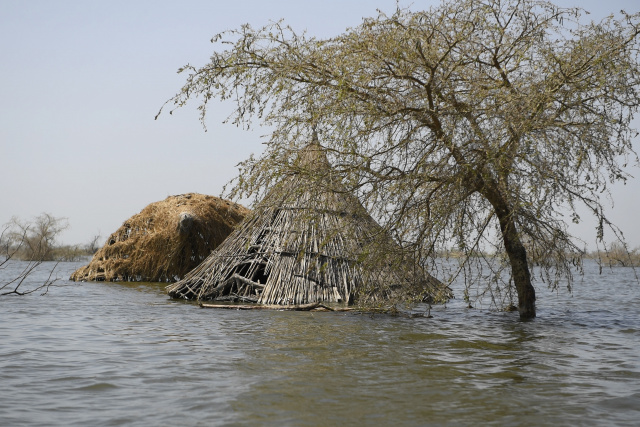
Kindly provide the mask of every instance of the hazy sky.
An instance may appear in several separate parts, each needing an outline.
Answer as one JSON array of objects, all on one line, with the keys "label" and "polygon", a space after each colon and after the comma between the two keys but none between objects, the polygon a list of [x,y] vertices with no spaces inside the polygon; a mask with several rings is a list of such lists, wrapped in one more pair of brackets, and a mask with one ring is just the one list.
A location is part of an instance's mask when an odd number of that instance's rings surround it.
[{"label": "hazy sky", "polygon": [[[222,30],[236,28],[245,22],[257,26],[282,18],[297,31],[307,30],[311,35],[328,38],[360,23],[363,17],[376,15],[376,8],[389,13],[396,9],[396,0],[327,0],[310,2],[299,0],[174,1],[0,0],[0,224],[6,223],[14,215],[28,220],[43,212],[67,218],[71,226],[61,237],[62,243],[85,243],[100,232],[103,241],[127,219],[150,203],[177,194],[192,192],[219,195],[223,185],[236,174],[235,165],[252,153],[262,151],[261,136],[268,130],[257,128],[251,133],[222,122],[231,110],[227,104],[210,110],[205,133],[194,108],[185,108],[154,121],[154,117],[163,103],[180,89],[184,80],[175,70],[189,62],[197,67],[206,63],[212,51],[211,37]],[[614,191],[616,204],[610,215],[622,228],[633,247],[640,244],[640,168],[630,170],[638,178]],[[563,6],[582,5],[596,19],[621,9],[633,12],[640,10],[636,0],[570,1],[556,1]],[[575,229],[585,240],[593,241],[593,223],[588,223]],[[437,0],[401,2],[414,10],[426,9]]]}]

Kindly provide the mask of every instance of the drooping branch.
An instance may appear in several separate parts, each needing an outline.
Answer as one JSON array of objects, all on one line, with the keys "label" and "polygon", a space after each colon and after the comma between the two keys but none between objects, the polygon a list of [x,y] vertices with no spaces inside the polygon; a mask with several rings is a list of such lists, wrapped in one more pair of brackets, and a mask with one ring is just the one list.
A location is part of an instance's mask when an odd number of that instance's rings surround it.
[{"label": "drooping branch", "polygon": [[[450,1],[426,11],[397,10],[394,14],[365,19],[361,25],[331,39],[319,40],[300,35],[278,22],[257,30],[248,26],[220,35],[225,42],[204,68],[185,67],[189,75],[182,91],[169,101],[177,107],[199,97],[202,120],[211,99],[234,99],[236,106],[229,119],[243,125],[256,118],[275,127],[264,154],[241,163],[240,175],[230,193],[236,196],[263,194],[279,178],[295,173],[292,160],[312,129],[322,130],[323,142],[338,175],[347,190],[355,192],[386,229],[422,255],[450,249],[452,240],[469,253],[480,244],[506,254],[510,244],[548,257],[541,263],[546,272],[556,271],[570,283],[577,238],[568,234],[562,212],[579,221],[578,211],[586,206],[602,224],[610,223],[603,212],[609,184],[629,178],[621,155],[639,163],[633,145],[632,119],[640,105],[640,67],[638,63],[640,14],[606,18],[601,23],[581,24],[580,9],[563,9],[545,1],[511,0],[501,2]],[[509,275],[494,274],[492,279],[509,289],[514,269]],[[525,254],[525,264],[534,262]]]}]

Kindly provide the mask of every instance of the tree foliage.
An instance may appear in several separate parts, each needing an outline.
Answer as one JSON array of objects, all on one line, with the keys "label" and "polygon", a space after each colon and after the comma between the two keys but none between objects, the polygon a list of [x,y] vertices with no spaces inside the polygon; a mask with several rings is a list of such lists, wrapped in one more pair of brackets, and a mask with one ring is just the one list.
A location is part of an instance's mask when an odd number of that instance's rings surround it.
[{"label": "tree foliage", "polygon": [[28,277],[45,261],[53,260],[53,256],[55,240],[59,233],[69,226],[65,218],[57,218],[47,213],[43,213],[30,222],[21,220],[16,217],[2,227],[0,234],[0,271],[7,269],[11,260],[15,258],[28,261],[20,265],[18,269],[6,279],[0,281],[0,296],[13,295],[24,295],[40,291],[46,294],[49,288],[57,279],[52,277],[57,265],[52,268],[47,279],[40,283],[34,285],[28,282]]},{"label": "tree foliage", "polygon": [[66,218],[57,218],[48,213],[42,213],[31,221],[24,221],[14,216],[6,226],[6,241],[7,249],[12,255],[24,260],[31,261],[50,261],[54,260],[54,254],[56,239],[62,231],[66,230],[69,226],[68,222]]},{"label": "tree foliage", "polygon": [[[217,47],[209,63],[199,68],[187,64],[180,72],[188,73],[184,87],[170,102],[177,108],[197,98],[203,123],[211,99],[232,99],[236,106],[227,120],[247,127],[256,119],[274,128],[263,154],[244,161],[229,195],[258,197],[291,170],[296,151],[309,140],[310,129],[317,128],[337,173],[397,239],[425,259],[452,246],[463,253],[459,271],[465,274],[469,286],[480,283],[479,294],[491,294],[497,304],[517,292],[521,317],[535,317],[535,293],[531,280],[542,279],[555,289],[561,281],[572,281],[572,268],[582,260],[581,242],[568,232],[567,221],[581,222],[580,214],[585,208],[598,219],[598,239],[603,239],[606,227],[619,234],[603,212],[611,183],[628,180],[627,162],[639,162],[632,146],[636,132],[630,123],[640,104],[640,71],[638,60],[640,14],[609,17],[598,23],[584,21],[581,9],[564,9],[547,2],[531,0],[451,0],[427,11],[400,9],[390,16],[381,13],[336,37],[322,40],[297,33],[280,21],[255,30],[247,25],[212,38]],[[485,273],[473,275],[478,252],[494,251],[497,257],[485,258]],[[533,263],[542,267],[532,279]]]}]

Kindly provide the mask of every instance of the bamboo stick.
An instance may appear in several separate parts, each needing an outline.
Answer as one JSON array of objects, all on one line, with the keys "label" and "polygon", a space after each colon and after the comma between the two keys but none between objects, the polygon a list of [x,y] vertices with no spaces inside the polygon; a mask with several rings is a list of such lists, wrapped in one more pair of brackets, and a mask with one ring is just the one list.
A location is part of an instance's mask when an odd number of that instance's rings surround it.
[{"label": "bamboo stick", "polygon": [[258,310],[262,309],[267,310],[294,311],[309,311],[319,309],[336,312],[356,311],[351,307],[334,307],[318,302],[313,303],[290,305],[266,304],[217,304],[199,303],[201,308],[233,309],[238,310]]}]

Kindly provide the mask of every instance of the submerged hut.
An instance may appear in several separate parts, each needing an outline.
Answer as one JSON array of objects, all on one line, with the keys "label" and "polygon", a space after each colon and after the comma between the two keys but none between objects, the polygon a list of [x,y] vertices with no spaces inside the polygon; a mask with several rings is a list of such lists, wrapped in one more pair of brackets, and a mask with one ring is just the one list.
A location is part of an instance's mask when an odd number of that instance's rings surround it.
[{"label": "submerged hut", "polygon": [[180,281],[167,287],[170,297],[200,300],[230,300],[282,305],[333,302],[350,304],[356,301],[376,301],[387,298],[398,292],[410,293],[426,300],[445,300],[451,296],[449,289],[413,262],[367,212],[357,198],[346,190],[338,178],[334,176],[325,152],[314,135],[313,141],[300,151],[294,169],[298,171],[276,185],[229,237],[201,264]]},{"label": "submerged hut", "polygon": [[105,245],[95,253],[90,263],[80,268],[71,275],[70,279],[76,281],[130,281],[173,282],[180,279],[199,264],[230,234],[236,225],[248,214],[249,210],[237,204],[212,196],[192,193],[167,197],[164,201],[152,203],[130,218],[115,232],[109,236]]}]

